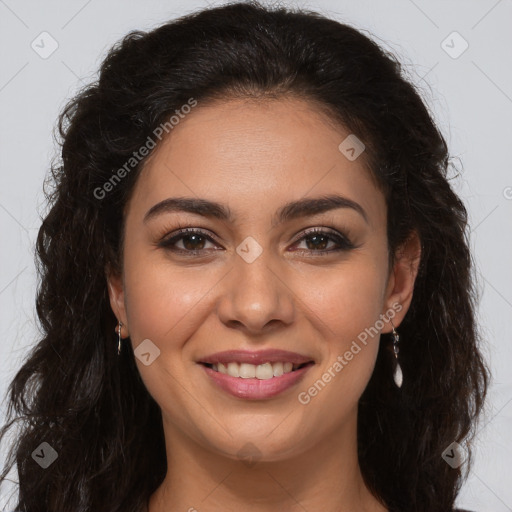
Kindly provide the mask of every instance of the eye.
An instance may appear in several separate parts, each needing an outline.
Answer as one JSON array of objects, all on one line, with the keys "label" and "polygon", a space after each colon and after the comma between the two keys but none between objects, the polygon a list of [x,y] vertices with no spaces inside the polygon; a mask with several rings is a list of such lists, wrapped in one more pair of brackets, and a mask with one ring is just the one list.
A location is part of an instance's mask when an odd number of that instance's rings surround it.
[{"label": "eye", "polygon": [[[171,237],[165,238],[158,243],[158,246],[172,251],[190,254],[198,254],[205,250],[205,244],[208,242],[215,243],[212,237],[211,237],[201,230],[194,228],[186,228],[180,230]],[[181,243],[182,247],[176,246]]]},{"label": "eye", "polygon": [[[306,249],[296,249],[300,252],[310,252],[315,254],[313,255],[324,255],[331,253],[352,249],[356,247],[347,237],[333,230],[327,230],[324,228],[312,228],[305,233],[297,242],[305,242],[306,246]],[[329,243],[333,243],[334,247],[329,248]]]},{"label": "eye", "polygon": [[[293,252],[306,253],[312,253],[314,256],[330,254],[341,251],[346,251],[356,247],[345,235],[333,230],[324,228],[312,228],[305,232],[299,239],[294,242],[294,245],[305,243],[306,248],[293,249]],[[185,228],[180,230],[172,235],[161,240],[157,245],[168,250],[190,256],[203,255],[206,251],[211,250],[205,246],[209,243],[218,246],[213,238],[205,232],[197,228]]]}]

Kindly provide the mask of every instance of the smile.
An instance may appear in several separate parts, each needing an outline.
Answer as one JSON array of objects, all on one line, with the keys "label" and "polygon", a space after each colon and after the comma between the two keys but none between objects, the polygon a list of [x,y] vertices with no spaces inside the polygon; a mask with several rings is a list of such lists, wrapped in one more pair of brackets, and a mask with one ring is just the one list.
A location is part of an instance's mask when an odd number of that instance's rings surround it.
[{"label": "smile", "polygon": [[310,363],[294,364],[290,362],[267,362],[263,364],[256,365],[247,363],[230,362],[226,364],[221,363],[209,365],[205,365],[215,371],[235,378],[267,380],[270,379],[280,377],[285,374],[295,371],[305,366]]},{"label": "smile", "polygon": [[267,349],[258,351],[244,350],[230,350],[203,356],[196,361],[204,370],[208,378],[208,382],[216,388],[238,398],[253,400],[260,400],[269,399],[278,395],[298,384],[304,377],[311,367],[315,366],[315,361],[312,357],[307,355],[280,349]]}]

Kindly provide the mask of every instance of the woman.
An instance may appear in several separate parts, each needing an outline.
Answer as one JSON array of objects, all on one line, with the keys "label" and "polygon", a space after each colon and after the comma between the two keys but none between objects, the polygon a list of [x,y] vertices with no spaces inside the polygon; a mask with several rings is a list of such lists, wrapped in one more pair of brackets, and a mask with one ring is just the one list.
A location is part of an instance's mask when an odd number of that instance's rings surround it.
[{"label": "woman", "polygon": [[475,317],[475,295],[465,207],[447,183],[448,148],[414,87],[402,78],[398,62],[356,29],[313,13],[275,9],[244,3],[200,11],[147,32],[132,32],[111,50],[102,65],[99,79],[70,102],[59,119],[63,162],[53,167],[54,190],[37,241],[41,278],[36,309],[45,334],[10,385],[11,420],[23,426],[6,470],[16,462],[19,476],[18,509],[36,512],[287,510],[433,512],[452,510],[470,461],[470,440],[485,398],[489,374],[481,355]]}]

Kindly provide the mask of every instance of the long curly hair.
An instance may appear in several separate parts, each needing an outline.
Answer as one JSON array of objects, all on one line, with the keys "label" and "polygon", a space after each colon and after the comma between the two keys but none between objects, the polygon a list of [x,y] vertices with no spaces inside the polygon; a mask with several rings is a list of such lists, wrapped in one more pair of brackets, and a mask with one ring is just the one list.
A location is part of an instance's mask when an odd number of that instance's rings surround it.
[{"label": "long curly hair", "polygon": [[[328,115],[365,142],[369,170],[386,197],[389,261],[414,230],[420,235],[422,252],[411,305],[400,327],[400,360],[405,380],[400,390],[392,382],[391,335],[382,334],[375,370],[359,402],[358,433],[359,463],[367,486],[393,512],[450,511],[471,464],[471,446],[491,375],[479,347],[481,338],[475,320],[478,297],[465,206],[450,186],[448,173],[452,166],[446,143],[416,88],[406,79],[398,59],[356,29],[313,12],[243,2],[205,9],[169,22],[149,31],[132,31],[113,46],[101,64],[98,79],[80,91],[64,108],[58,119],[59,157],[52,161],[47,187],[48,211],[43,217],[36,244],[38,279],[36,306],[42,335],[8,387],[8,420],[0,432],[0,440],[14,427],[18,428],[0,483],[16,465],[18,476],[17,510],[25,512],[140,512],[167,472],[161,412],[142,382],[131,350],[117,356],[116,320],[109,303],[105,270],[122,271],[124,211],[148,155],[138,161],[107,191],[105,185],[181,106],[193,98],[200,104],[219,99],[294,95],[319,104]],[[467,464],[453,469],[441,455],[453,441],[467,449]],[[45,441],[58,453],[57,461],[44,470],[30,456]]]}]

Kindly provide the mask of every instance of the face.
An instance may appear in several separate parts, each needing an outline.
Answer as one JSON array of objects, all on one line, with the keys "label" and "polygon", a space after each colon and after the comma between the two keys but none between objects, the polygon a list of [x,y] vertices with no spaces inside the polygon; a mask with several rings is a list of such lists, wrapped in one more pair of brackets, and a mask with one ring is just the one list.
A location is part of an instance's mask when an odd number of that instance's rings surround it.
[{"label": "face", "polygon": [[[313,104],[297,99],[254,101],[234,100],[196,107],[156,149],[142,171],[126,210],[123,276],[109,276],[109,290],[112,307],[136,351],[138,369],[147,388],[161,408],[167,440],[180,438],[211,452],[237,459],[243,446],[255,446],[263,460],[277,460],[296,455],[337,434],[356,417],[357,403],[372,374],[378,350],[380,332],[390,332],[389,317],[397,327],[410,304],[414,274],[399,260],[395,268],[388,268],[385,200],[363,163],[364,154],[353,161],[340,151],[339,145],[350,133],[326,119]],[[187,204],[172,202],[172,198],[191,198]],[[331,201],[314,201],[328,197]]]}]

